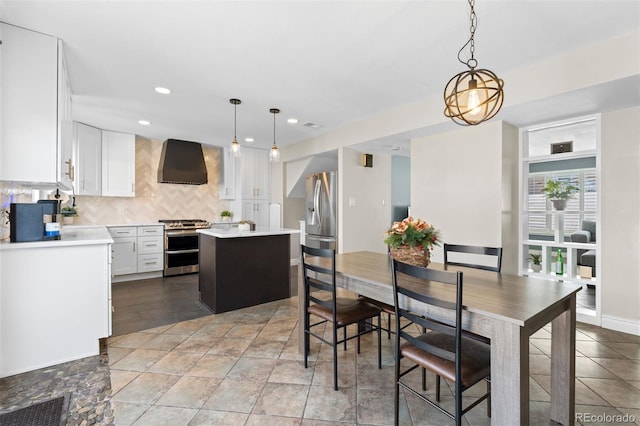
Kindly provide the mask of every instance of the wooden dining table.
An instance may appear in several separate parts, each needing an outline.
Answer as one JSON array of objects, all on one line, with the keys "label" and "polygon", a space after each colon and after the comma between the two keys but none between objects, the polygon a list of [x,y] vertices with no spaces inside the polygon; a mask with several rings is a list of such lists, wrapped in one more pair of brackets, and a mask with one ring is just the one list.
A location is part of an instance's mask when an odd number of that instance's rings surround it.
[{"label": "wooden dining table", "polygon": [[[578,285],[462,267],[447,266],[432,262],[428,268],[463,272],[463,328],[491,339],[491,425],[529,425],[529,338],[538,330],[551,322],[551,402],[550,419],[563,425],[573,425],[575,414],[575,345],[576,323],[576,294],[582,287]],[[338,287],[393,305],[392,274],[390,258],[386,253],[363,252],[336,254],[336,278]],[[444,320],[443,313],[433,306],[415,305],[403,306],[418,313]],[[299,297],[300,325],[304,314],[303,298]],[[302,353],[304,330],[300,327],[299,349]],[[299,279],[299,295],[303,295],[303,282]],[[328,260],[317,258],[317,263]],[[401,299],[399,303],[403,305],[405,301]]]}]

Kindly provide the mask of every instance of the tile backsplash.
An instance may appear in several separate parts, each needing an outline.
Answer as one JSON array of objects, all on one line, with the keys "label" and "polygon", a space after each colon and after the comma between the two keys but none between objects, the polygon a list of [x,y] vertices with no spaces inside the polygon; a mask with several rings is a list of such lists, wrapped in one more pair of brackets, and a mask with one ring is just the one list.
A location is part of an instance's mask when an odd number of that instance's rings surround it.
[{"label": "tile backsplash", "polygon": [[[78,216],[74,218],[74,224],[87,225],[152,224],[161,219],[203,219],[209,221],[219,220],[219,214],[222,210],[229,209],[229,201],[219,199],[219,188],[221,153],[221,148],[202,145],[208,176],[208,183],[204,185],[166,184],[157,182],[157,171],[162,148],[162,142],[136,137],[136,197],[116,197],[76,196]],[[9,239],[9,203],[30,203],[46,197],[46,193],[24,186],[18,186],[0,181],[0,241]]]},{"label": "tile backsplash", "polygon": [[166,184],[157,182],[157,172],[162,146],[162,142],[136,137],[136,197],[111,197],[77,196],[78,215],[75,219],[74,224],[92,224],[109,225],[143,223],[154,223],[161,219],[204,219],[209,221],[218,220],[220,211],[229,208],[229,202],[219,200],[219,175],[221,156],[221,148],[202,145],[208,174],[208,185]]}]

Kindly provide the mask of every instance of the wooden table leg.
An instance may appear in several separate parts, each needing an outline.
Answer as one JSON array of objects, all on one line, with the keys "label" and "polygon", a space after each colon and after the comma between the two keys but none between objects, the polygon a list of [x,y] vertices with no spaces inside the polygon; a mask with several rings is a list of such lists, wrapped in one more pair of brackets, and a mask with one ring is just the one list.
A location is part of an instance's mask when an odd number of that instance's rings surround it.
[{"label": "wooden table leg", "polygon": [[563,425],[568,426],[574,425],[575,421],[575,349],[576,327],[576,299],[575,292],[567,302],[567,309],[552,321],[551,372],[551,419]]},{"label": "wooden table leg", "polygon": [[529,339],[520,326],[500,321],[496,321],[494,325],[494,334],[491,340],[491,398],[492,410],[491,425],[516,425],[525,426],[529,425]]}]

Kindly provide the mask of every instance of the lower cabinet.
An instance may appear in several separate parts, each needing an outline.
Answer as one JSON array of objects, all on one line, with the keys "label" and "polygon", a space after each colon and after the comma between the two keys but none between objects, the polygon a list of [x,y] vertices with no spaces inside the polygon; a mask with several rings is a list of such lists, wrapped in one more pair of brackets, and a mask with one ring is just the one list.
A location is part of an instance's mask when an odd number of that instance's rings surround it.
[{"label": "lower cabinet", "polygon": [[0,378],[99,354],[99,339],[108,337],[111,333],[111,282],[109,273],[110,243],[67,245],[58,241],[48,244],[35,243],[35,247],[0,249],[0,323],[2,327],[0,334]]},{"label": "lower cabinet", "polygon": [[160,225],[150,225],[148,226],[121,226],[108,228],[114,242],[112,246],[112,274],[114,282],[132,280],[154,276],[161,276],[164,266],[163,260],[164,250],[164,227]]}]

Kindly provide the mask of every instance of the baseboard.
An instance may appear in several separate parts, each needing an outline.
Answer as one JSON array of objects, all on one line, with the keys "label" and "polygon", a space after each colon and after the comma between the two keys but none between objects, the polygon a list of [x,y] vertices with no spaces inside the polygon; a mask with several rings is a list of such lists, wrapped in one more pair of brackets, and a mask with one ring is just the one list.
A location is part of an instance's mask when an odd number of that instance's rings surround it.
[{"label": "baseboard", "polygon": [[612,316],[608,316],[602,315],[601,320],[602,327],[613,330],[635,335],[640,336],[640,320],[631,320]]}]

